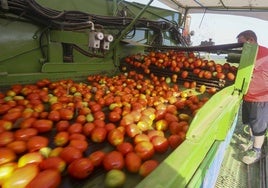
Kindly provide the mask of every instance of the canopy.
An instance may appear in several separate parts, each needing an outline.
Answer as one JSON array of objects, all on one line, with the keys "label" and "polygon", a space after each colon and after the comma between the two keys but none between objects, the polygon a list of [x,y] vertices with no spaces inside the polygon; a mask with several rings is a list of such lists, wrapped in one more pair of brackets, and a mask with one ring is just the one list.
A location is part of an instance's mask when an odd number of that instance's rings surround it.
[{"label": "canopy", "polygon": [[189,14],[196,13],[211,13],[222,14],[233,15],[246,16],[260,19],[268,21],[268,1],[266,0],[158,0],[173,9],[178,11],[182,13],[191,13]]}]

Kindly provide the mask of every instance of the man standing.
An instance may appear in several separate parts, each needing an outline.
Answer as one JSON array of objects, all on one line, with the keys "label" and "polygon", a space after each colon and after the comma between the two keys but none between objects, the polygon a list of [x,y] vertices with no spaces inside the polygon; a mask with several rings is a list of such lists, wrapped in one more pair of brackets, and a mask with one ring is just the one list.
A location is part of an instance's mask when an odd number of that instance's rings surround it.
[{"label": "man standing", "polygon": [[[265,134],[267,129],[268,117],[268,48],[258,45],[258,51],[256,61],[254,65],[254,68],[248,91],[244,96],[242,106],[242,118],[243,124],[249,125],[251,138],[247,144],[241,145],[244,149],[246,151],[242,161],[247,164],[251,164],[258,161],[261,156],[261,151],[265,138]],[[257,37],[255,33],[251,30],[247,30],[240,33],[237,37],[238,43],[248,43],[257,44]]]}]

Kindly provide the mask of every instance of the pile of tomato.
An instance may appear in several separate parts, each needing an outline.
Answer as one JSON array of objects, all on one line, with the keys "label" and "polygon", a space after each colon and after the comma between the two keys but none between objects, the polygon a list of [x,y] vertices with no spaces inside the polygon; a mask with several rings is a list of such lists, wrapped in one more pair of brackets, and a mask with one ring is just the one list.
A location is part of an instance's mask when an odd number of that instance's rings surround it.
[{"label": "pile of tomato", "polygon": [[96,171],[102,170],[106,173],[113,169],[117,169],[132,174],[136,174],[142,178],[148,175],[161,161],[158,156],[165,155],[180,145],[184,140],[191,121],[198,109],[202,107],[208,99],[208,96],[198,95],[190,91],[186,93],[178,84],[167,82],[165,77],[158,77],[152,74],[147,77],[135,71],[129,71],[114,76],[98,75],[90,75],[85,82],[75,82],[69,79],[54,81],[43,79],[33,84],[24,85],[16,84],[0,93],[0,184],[3,188],[20,187],[36,187],[40,188],[51,187],[60,187],[62,183],[62,177],[66,176],[78,180],[92,177]]}]

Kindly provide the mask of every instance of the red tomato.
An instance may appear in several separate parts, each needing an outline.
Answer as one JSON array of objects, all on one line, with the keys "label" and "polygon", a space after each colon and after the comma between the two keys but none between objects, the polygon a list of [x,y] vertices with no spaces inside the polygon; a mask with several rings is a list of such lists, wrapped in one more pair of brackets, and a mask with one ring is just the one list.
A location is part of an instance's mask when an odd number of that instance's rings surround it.
[{"label": "red tomato", "polygon": [[70,120],[74,117],[74,113],[73,110],[64,108],[60,108],[62,109],[59,109],[61,120]]},{"label": "red tomato", "polygon": [[140,176],[145,177],[149,175],[159,164],[159,162],[155,160],[150,159],[152,160],[148,160],[142,163],[139,170],[139,175],[142,175]]},{"label": "red tomato", "polygon": [[24,128],[22,129],[26,128],[30,128],[32,126],[33,122],[35,122],[37,119],[34,117],[31,117],[23,119],[21,123],[20,124],[20,128]]},{"label": "red tomato", "polygon": [[143,142],[138,142],[134,148],[134,151],[140,156],[142,160],[146,160],[152,158],[155,152],[153,144],[149,141],[141,141]]},{"label": "red tomato", "polygon": [[139,170],[142,163],[142,161],[140,157],[134,152],[130,152],[126,154],[125,159],[125,165],[127,170],[132,173],[137,173]]},{"label": "red tomato", "polygon": [[179,121],[178,117],[174,114],[170,113],[165,113],[164,118],[168,123],[175,121]]},{"label": "red tomato", "polygon": [[8,144],[15,140],[14,132],[8,131],[3,131],[5,132],[1,132],[0,135],[0,147],[6,146]]},{"label": "red tomato", "polygon": [[35,121],[34,121],[32,125],[33,128],[37,129],[39,133],[42,133],[47,132],[52,130],[53,125],[53,121],[46,119],[39,119]]},{"label": "red tomato", "polygon": [[68,147],[63,148],[59,155],[67,164],[69,164],[75,160],[81,158],[82,158],[83,154],[82,153],[79,149],[76,148],[71,146],[66,146]]},{"label": "red tomato", "polygon": [[22,112],[20,111],[11,111],[13,112],[9,112],[3,115],[2,118],[4,120],[5,120],[9,121],[14,122],[22,116]]},{"label": "red tomato", "polygon": [[15,131],[14,135],[16,140],[19,140],[28,141],[29,139],[30,138],[37,135],[38,133],[38,131],[34,128],[26,128],[24,129],[19,129]]},{"label": "red tomato", "polygon": [[36,187],[41,188],[55,188],[59,187],[59,186],[61,182],[61,175],[59,171],[54,169],[47,169],[42,171],[37,174],[26,187],[27,188],[32,188]]},{"label": "red tomato", "polygon": [[73,123],[69,126],[68,131],[70,134],[77,133],[81,133],[83,129],[83,125],[80,123],[74,122],[76,123]]},{"label": "red tomato", "polygon": [[110,122],[105,125],[105,130],[106,128],[107,132],[109,132],[117,127],[116,126],[114,123]]},{"label": "red tomato", "polygon": [[175,121],[174,121],[170,123],[169,126],[169,130],[171,134],[177,134],[182,130],[182,126],[180,124],[182,123]]},{"label": "red tomato", "polygon": [[95,103],[91,105],[90,104],[90,108],[93,113],[98,112],[96,111],[101,111],[102,108],[100,104],[96,103]]},{"label": "red tomato", "polygon": [[54,144],[57,146],[62,146],[66,145],[69,141],[69,132],[65,131],[63,131],[56,133],[56,134],[54,138]]},{"label": "red tomato", "polygon": [[128,153],[133,151],[134,149],[133,145],[129,142],[124,142],[122,143],[117,145],[116,148],[119,152],[121,152],[124,156]]},{"label": "red tomato", "polygon": [[99,143],[104,142],[105,138],[106,140],[107,130],[103,127],[96,127],[92,130],[91,135],[91,140],[94,142]]},{"label": "red tomato", "polygon": [[95,119],[93,122],[96,127],[105,127],[105,121],[101,119]]},{"label": "red tomato", "polygon": [[107,140],[108,140],[111,145],[116,146],[124,142],[124,136],[123,132],[118,129],[115,129],[111,130],[108,134]]},{"label": "red tomato", "polygon": [[102,111],[97,111],[93,113],[94,118],[97,119],[101,120],[105,120],[105,113]]},{"label": "red tomato", "polygon": [[151,141],[153,137],[156,136],[163,136],[164,138],[164,132],[163,131],[152,129],[154,130],[149,130],[147,133],[148,136]]},{"label": "red tomato", "polygon": [[104,158],[103,161],[103,165],[104,169],[108,171],[114,169],[123,169],[124,165],[124,158],[122,154],[118,151],[112,151],[108,153],[107,153]]},{"label": "red tomato", "polygon": [[180,145],[183,141],[184,140],[180,137],[182,136],[175,134],[177,135],[171,135],[168,137],[168,141],[171,148],[174,149]]},{"label": "red tomato", "polygon": [[59,121],[61,117],[60,116],[60,112],[57,110],[54,110],[50,111],[48,115],[48,119],[54,121]]},{"label": "red tomato", "polygon": [[121,119],[121,115],[117,112],[115,111],[111,111],[110,113],[109,111],[108,117],[109,121],[113,122],[117,122]]},{"label": "red tomato", "polygon": [[0,147],[0,165],[10,162],[16,161],[15,160],[17,157],[15,153],[12,149],[3,147]]},{"label": "red tomato", "polygon": [[59,172],[63,172],[65,170],[66,166],[66,162],[61,158],[57,156],[51,156],[53,157],[49,157],[44,159],[39,163],[39,167],[43,170],[48,169],[55,169],[59,171]]},{"label": "red tomato", "polygon": [[89,123],[85,123],[83,127],[83,130],[82,131],[85,136],[90,136],[92,131],[95,127],[95,124],[91,122],[87,122]]},{"label": "red tomato", "polygon": [[104,157],[106,154],[104,151],[98,150],[94,152],[89,155],[89,158],[92,162],[95,167],[100,166],[102,164]]},{"label": "red tomato", "polygon": [[20,188],[25,187],[36,177],[39,171],[38,165],[36,164],[27,164],[27,165],[15,169],[10,177],[3,183],[2,187],[5,188],[9,188],[16,187]]},{"label": "red tomato", "polygon": [[69,146],[72,146],[78,149],[82,152],[86,151],[88,147],[88,142],[85,140],[72,139],[71,141],[70,139]]},{"label": "red tomato", "polygon": [[44,147],[47,147],[49,142],[48,138],[43,136],[32,136],[27,142],[27,148],[29,152],[32,152],[37,151]]},{"label": "red tomato", "polygon": [[74,133],[69,136],[69,140],[86,140],[87,139],[85,135],[81,133]]},{"label": "red tomato", "polygon": [[86,178],[93,172],[94,168],[94,166],[92,162],[89,158],[79,158],[81,159],[77,159],[70,163],[70,165],[68,167],[68,173],[73,177],[78,179],[82,179]]},{"label": "red tomato", "polygon": [[62,120],[56,123],[56,129],[58,132],[62,131],[66,131],[69,127],[70,126],[70,122],[66,120]]},{"label": "red tomato", "polygon": [[159,153],[164,153],[168,150],[169,146],[169,142],[168,142],[167,138],[166,138],[162,136],[154,136],[151,141],[152,145],[153,143],[154,149],[155,151]]},{"label": "red tomato", "polygon": [[27,146],[26,141],[18,140],[14,140],[14,141],[8,144],[7,145],[6,147],[11,149],[17,154],[21,154],[27,151]]}]

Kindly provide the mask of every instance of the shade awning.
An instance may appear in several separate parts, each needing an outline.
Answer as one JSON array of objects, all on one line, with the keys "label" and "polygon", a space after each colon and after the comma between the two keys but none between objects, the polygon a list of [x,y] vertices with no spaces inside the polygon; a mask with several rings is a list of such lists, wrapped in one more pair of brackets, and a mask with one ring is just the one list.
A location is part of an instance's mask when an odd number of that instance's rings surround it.
[{"label": "shade awning", "polygon": [[191,14],[194,13],[209,13],[224,14],[231,15],[246,16],[260,19],[268,21],[268,1],[266,0],[212,0],[177,0],[159,0],[159,1],[173,9],[178,11],[178,12]]}]

